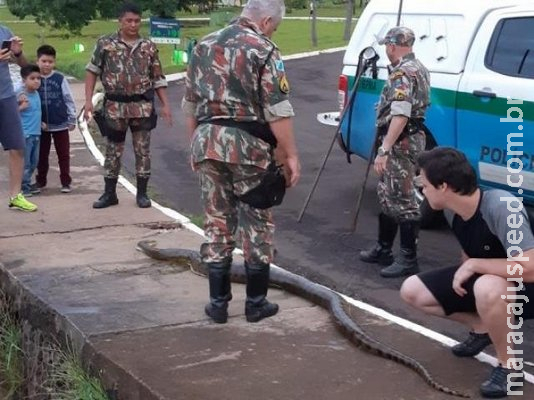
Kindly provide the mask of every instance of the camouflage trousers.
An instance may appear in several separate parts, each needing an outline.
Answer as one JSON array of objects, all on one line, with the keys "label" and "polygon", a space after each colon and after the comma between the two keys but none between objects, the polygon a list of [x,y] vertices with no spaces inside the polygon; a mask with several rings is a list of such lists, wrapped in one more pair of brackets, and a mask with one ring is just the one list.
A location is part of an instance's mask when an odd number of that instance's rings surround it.
[{"label": "camouflage trousers", "polygon": [[271,209],[257,209],[239,201],[237,197],[258,185],[260,181],[261,168],[251,165],[230,164],[208,159],[197,164],[205,216],[204,217],[204,228],[207,241],[201,245],[202,260],[207,263],[220,262],[229,257],[236,246],[236,237],[241,239],[245,261],[252,264],[262,263],[266,264],[271,262],[273,257],[273,248],[274,226]]},{"label": "camouflage trousers", "polygon": [[122,118],[118,119],[105,119],[110,129],[107,138],[104,167],[106,178],[117,178],[120,172],[121,166],[121,159],[124,149],[127,130],[130,128],[132,135],[132,141],[135,157],[136,176],[145,177],[150,177],[150,138],[151,132],[148,128],[150,123],[149,118],[139,118],[125,119]]},{"label": "camouflage trousers", "polygon": [[399,222],[410,220],[420,220],[420,214],[419,205],[417,201],[414,182],[416,175],[416,157],[425,149],[425,137],[424,133],[416,133],[396,142],[387,161],[386,169],[378,183],[377,190],[379,202],[383,213],[394,218]]}]

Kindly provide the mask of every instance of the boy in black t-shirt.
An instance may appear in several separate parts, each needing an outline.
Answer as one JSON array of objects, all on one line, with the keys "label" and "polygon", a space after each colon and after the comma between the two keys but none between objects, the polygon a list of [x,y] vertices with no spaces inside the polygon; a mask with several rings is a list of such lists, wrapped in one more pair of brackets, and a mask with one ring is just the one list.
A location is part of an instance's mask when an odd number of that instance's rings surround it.
[{"label": "boy in black t-shirt", "polygon": [[480,390],[483,397],[499,398],[520,390],[523,378],[522,361],[507,349],[523,342],[521,327],[523,320],[534,318],[534,238],[527,214],[520,199],[503,190],[482,191],[478,186],[475,172],[464,155],[457,150],[450,148],[435,148],[420,155],[418,159],[424,194],[433,209],[445,211],[445,215],[462,248],[462,263],[458,266],[433,270],[415,275],[405,280],[401,289],[401,297],[409,304],[429,314],[461,322],[472,330],[466,340],[452,348],[453,353],[460,357],[468,357],[476,355],[492,342],[495,348],[499,365],[494,368],[488,380],[482,383]]}]

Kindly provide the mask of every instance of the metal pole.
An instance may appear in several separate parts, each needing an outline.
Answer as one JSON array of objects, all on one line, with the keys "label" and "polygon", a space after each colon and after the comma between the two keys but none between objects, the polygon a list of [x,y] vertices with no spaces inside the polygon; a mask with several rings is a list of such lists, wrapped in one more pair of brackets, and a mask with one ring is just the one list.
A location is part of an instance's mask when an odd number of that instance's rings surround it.
[{"label": "metal pole", "polygon": [[[351,232],[354,233],[356,229],[359,215],[361,208],[364,193],[370,170],[371,163],[373,162],[375,147],[376,149],[376,143],[378,139],[378,132],[377,132],[371,149],[371,153],[367,164],[366,171],[358,197],[356,203],[354,215],[353,220],[351,227]],[[400,21],[402,13],[403,0],[399,0],[399,8],[397,18],[397,26],[400,26]]]},{"label": "metal pole", "polygon": [[375,155],[375,150],[378,138],[378,130],[375,134],[375,137],[372,144],[371,153],[368,160],[366,170],[364,177],[358,197],[356,202],[353,220],[351,226],[351,233],[355,232],[357,225],[359,214],[361,207],[366,185],[370,171],[371,164],[373,163],[374,153]]},{"label": "metal pole", "polygon": [[340,118],[339,124],[336,130],[328,149],[323,159],[323,161],[314,181],[312,188],[307,197],[298,217],[297,221],[300,223],[308,206],[312,196],[315,190],[323,170],[326,164],[328,158],[330,154],[337,137],[339,131],[339,127],[341,124],[342,119]]},{"label": "metal pole", "polygon": [[400,26],[400,21],[402,13],[403,4],[403,0],[399,0],[399,7],[398,11],[397,20],[396,26]]},{"label": "metal pole", "polygon": [[323,159],[323,161],[314,181],[312,188],[308,195],[299,215],[297,221],[300,223],[308,206],[312,196],[316,188],[321,175],[323,171],[337,137],[341,129],[341,124],[346,113],[350,106],[354,101],[357,90],[359,83],[360,78],[363,74],[367,67],[367,61],[365,61],[365,65],[361,68],[357,77],[356,78],[349,100],[346,104],[340,116],[339,123],[331,142],[329,147]]}]

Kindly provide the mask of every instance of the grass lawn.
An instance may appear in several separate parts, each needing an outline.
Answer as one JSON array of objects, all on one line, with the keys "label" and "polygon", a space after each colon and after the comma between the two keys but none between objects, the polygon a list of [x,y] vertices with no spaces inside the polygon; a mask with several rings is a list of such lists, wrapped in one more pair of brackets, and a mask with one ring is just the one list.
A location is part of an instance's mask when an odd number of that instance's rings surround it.
[{"label": "grass lawn", "polygon": [[[93,47],[98,37],[104,34],[111,33],[117,29],[117,21],[95,21],[83,28],[80,36],[74,36],[62,31],[56,31],[46,27],[41,27],[29,20],[21,22],[11,15],[6,7],[0,7],[0,22],[8,27],[17,35],[23,38],[25,51],[30,60],[35,60],[35,51],[38,46],[45,43],[54,46],[58,52],[57,63],[57,68],[63,72],[83,79],[85,64],[89,61]],[[307,20],[285,20],[280,26],[273,38],[280,48],[283,55],[343,46],[347,44],[343,39],[344,22],[317,21],[317,27],[318,47],[313,47],[311,41],[311,22]],[[188,38],[200,38],[206,34],[220,28],[216,26],[202,25],[198,23],[192,24],[184,22],[181,32],[182,44],[177,48],[186,48]],[[174,45],[159,44],[160,56],[166,74],[184,71],[187,66],[181,65],[173,65],[172,58]],[[344,6],[326,6],[318,8],[318,16],[344,16],[345,10]],[[286,16],[308,16],[309,12],[307,9],[293,11]],[[85,47],[85,51],[81,53],[74,53],[74,43],[80,43]],[[148,23],[144,23],[141,35],[148,36]],[[207,17],[206,15],[183,13],[180,16]],[[240,12],[239,8],[229,11],[236,15]]]}]

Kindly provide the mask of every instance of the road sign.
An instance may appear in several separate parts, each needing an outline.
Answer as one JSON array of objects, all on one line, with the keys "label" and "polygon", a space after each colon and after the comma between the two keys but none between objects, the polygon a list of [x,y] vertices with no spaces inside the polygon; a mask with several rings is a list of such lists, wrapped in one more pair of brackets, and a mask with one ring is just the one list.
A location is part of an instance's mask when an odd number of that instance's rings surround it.
[{"label": "road sign", "polygon": [[174,19],[168,19],[152,17],[150,19],[150,37],[152,41],[156,43],[171,44],[180,44],[180,24],[178,20]]}]

